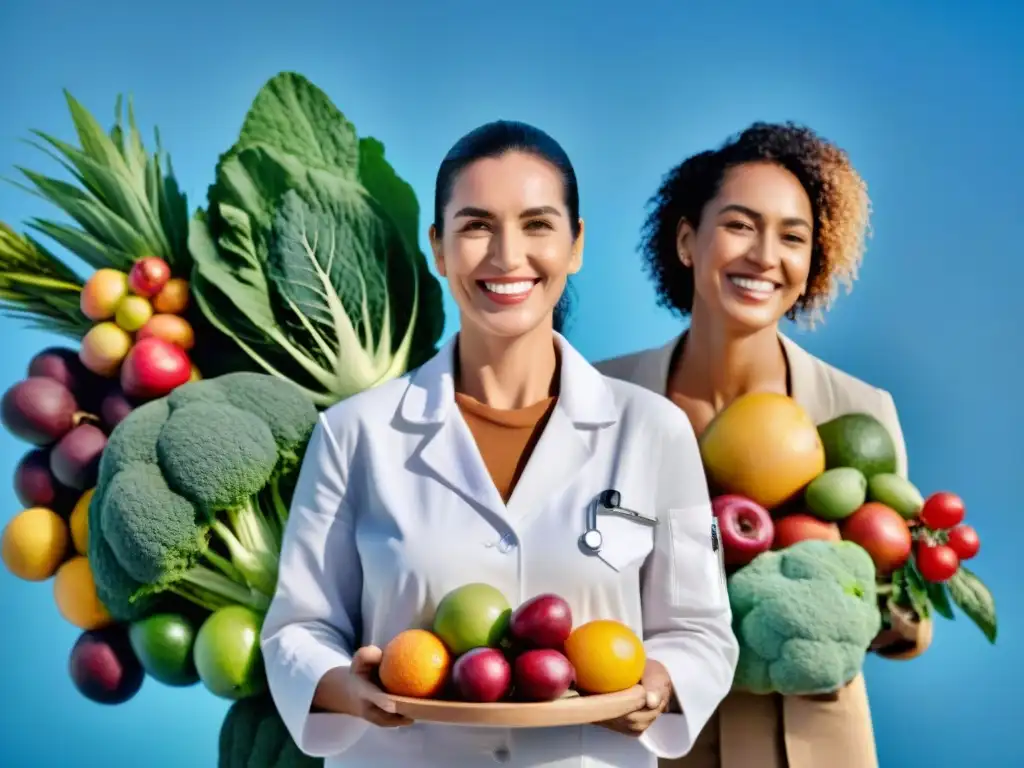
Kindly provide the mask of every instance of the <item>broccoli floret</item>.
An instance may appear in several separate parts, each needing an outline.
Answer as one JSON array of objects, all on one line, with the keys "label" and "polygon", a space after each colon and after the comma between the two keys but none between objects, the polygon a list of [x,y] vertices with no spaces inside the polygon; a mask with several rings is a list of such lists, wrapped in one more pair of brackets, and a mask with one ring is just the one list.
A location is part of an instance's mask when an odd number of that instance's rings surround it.
[{"label": "broccoli floret", "polygon": [[740,644],[740,656],[734,683],[737,688],[761,694],[775,692],[790,695],[805,695],[835,691],[859,673],[869,646],[881,627],[881,616],[876,603],[875,566],[865,550],[850,542],[804,541],[780,551],[766,552],[730,577],[729,590],[735,632]]},{"label": "broccoli floret", "polygon": [[207,610],[238,603],[262,612],[268,605],[276,585],[280,541],[287,516],[286,493],[317,419],[317,410],[296,385],[273,377],[254,373],[231,373],[215,379],[190,383],[133,411],[110,435],[90,509],[90,555],[99,595],[117,620],[133,620],[153,605],[152,597],[165,592],[183,597]]},{"label": "broccoli floret", "polygon": [[298,749],[277,712],[272,700],[268,695],[239,700],[230,707],[220,730],[218,768],[322,768],[324,759],[307,756]]}]

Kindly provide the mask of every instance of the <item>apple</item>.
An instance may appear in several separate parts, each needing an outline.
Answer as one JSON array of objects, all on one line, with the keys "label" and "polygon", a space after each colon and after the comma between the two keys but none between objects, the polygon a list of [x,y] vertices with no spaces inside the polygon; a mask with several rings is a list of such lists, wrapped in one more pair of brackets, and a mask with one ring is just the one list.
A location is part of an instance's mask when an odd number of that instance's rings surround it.
[{"label": "apple", "polygon": [[553,594],[540,594],[521,604],[512,614],[510,619],[509,630],[513,638],[528,647],[537,648],[562,649],[572,629],[572,613],[569,604],[562,598]]},{"label": "apple", "polygon": [[82,338],[79,354],[79,358],[86,368],[100,377],[111,378],[116,375],[119,367],[132,347],[132,339],[130,334],[113,322],[105,321],[93,326]]},{"label": "apple", "polygon": [[867,551],[873,560],[879,575],[888,575],[905,564],[911,554],[913,539],[908,523],[900,514],[890,507],[877,502],[869,502],[863,505],[844,521],[842,529],[842,538],[857,544]]},{"label": "apple", "polygon": [[458,658],[452,668],[452,684],[459,697],[465,701],[483,703],[492,703],[498,701],[506,696],[510,688],[512,676],[511,666],[500,649],[485,647],[479,647],[465,653]]},{"label": "apple", "polygon": [[726,494],[716,497],[712,502],[712,511],[718,521],[722,543],[724,560],[728,566],[745,566],[758,555],[770,549],[775,533],[775,526],[769,513],[764,507],[749,498],[735,494]]},{"label": "apple", "polygon": [[83,286],[80,295],[80,311],[89,319],[95,321],[107,320],[113,317],[117,307],[128,291],[128,277],[122,272],[109,268],[101,268],[92,274]]},{"label": "apple", "polygon": [[528,701],[551,701],[562,697],[569,689],[575,681],[575,670],[565,655],[555,649],[531,649],[517,656],[514,663],[514,671],[513,675],[516,697]]},{"label": "apple", "polygon": [[773,545],[773,549],[784,549],[800,541],[814,540],[839,541],[841,538],[839,528],[835,523],[821,520],[809,514],[801,513],[794,513],[775,521],[775,535]]},{"label": "apple", "polygon": [[140,259],[134,263],[128,274],[128,289],[137,296],[149,298],[158,294],[171,278],[171,271],[169,266],[163,259],[153,256],[148,256]]},{"label": "apple", "polygon": [[150,337],[137,342],[125,358],[121,366],[120,381],[123,392],[130,398],[138,400],[146,400],[161,397],[190,380],[192,366],[187,354],[180,347],[156,337]]}]

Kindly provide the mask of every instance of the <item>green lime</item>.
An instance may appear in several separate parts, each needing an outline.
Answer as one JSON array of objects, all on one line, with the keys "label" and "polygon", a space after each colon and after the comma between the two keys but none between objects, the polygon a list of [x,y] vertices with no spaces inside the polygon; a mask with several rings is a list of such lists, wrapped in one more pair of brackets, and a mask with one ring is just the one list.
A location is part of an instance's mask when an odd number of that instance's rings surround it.
[{"label": "green lime", "polygon": [[150,677],[168,686],[181,687],[192,685],[200,680],[193,661],[193,647],[196,635],[195,626],[186,618],[173,612],[154,615],[132,624],[129,629],[130,643],[141,664]]}]

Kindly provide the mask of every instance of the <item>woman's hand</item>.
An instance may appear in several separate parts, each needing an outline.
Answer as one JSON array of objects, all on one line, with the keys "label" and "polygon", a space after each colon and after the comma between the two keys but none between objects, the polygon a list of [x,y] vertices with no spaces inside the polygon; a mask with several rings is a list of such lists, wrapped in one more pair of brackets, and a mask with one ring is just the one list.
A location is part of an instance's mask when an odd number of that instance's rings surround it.
[{"label": "woman's hand", "polygon": [[394,704],[374,682],[373,677],[382,657],[382,650],[375,646],[365,646],[357,651],[349,668],[337,668],[327,673],[318,685],[313,704],[319,709],[360,718],[380,727],[396,727],[410,725],[413,721],[396,713]]},{"label": "woman's hand", "polygon": [[660,662],[648,660],[640,683],[646,691],[646,699],[643,706],[637,710],[614,720],[604,722],[598,725],[623,734],[638,737],[664,712],[668,709],[673,700],[673,686],[667,670]]}]

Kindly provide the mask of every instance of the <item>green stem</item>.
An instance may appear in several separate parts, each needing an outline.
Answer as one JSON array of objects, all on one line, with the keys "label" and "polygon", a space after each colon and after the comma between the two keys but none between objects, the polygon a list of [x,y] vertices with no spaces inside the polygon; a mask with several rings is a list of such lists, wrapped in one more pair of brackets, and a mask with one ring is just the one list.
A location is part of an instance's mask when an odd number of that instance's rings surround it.
[{"label": "green stem", "polygon": [[232,565],[230,561],[215,552],[211,550],[207,549],[205,557],[211,564],[228,578],[239,583],[244,583],[244,578],[240,572]]},{"label": "green stem", "polygon": [[219,521],[214,521],[211,528],[222,540],[229,550],[233,564],[242,574],[249,586],[266,595],[273,595],[276,590],[276,567],[272,572],[267,566],[266,558],[254,554],[243,546],[228,527]]},{"label": "green stem", "polygon": [[237,604],[249,607],[257,611],[265,611],[269,606],[270,600],[268,596],[271,592],[245,587],[227,578],[216,572],[201,566],[196,566],[186,572],[180,582],[190,585],[198,589],[200,593],[210,598],[223,600],[227,604]]}]

